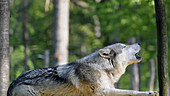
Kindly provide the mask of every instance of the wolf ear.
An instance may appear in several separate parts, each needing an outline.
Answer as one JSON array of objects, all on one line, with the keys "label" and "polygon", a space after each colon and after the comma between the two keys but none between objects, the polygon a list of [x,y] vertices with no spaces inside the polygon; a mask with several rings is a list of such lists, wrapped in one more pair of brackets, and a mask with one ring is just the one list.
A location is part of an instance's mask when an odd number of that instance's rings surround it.
[{"label": "wolf ear", "polygon": [[116,52],[112,49],[113,50],[107,49],[100,49],[99,52],[100,56],[108,59],[110,58],[111,59],[115,58],[116,54]]},{"label": "wolf ear", "polygon": [[99,51],[99,55],[102,57],[106,58],[110,58],[110,50],[108,49],[100,49]]}]

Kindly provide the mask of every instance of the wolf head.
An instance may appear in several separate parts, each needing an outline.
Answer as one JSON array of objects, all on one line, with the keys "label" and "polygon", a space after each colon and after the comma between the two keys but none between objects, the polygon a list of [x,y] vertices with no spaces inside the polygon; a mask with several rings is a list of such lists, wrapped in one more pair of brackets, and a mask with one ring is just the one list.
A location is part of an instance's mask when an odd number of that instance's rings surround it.
[{"label": "wolf head", "polygon": [[105,47],[104,48],[99,50],[99,56],[100,56],[104,59],[109,60],[109,63],[112,64],[113,68],[114,67],[118,65],[127,66],[131,64],[140,62],[143,59],[137,54],[140,52],[141,48],[139,43],[134,44],[130,45],[120,44],[122,43],[118,43]]}]

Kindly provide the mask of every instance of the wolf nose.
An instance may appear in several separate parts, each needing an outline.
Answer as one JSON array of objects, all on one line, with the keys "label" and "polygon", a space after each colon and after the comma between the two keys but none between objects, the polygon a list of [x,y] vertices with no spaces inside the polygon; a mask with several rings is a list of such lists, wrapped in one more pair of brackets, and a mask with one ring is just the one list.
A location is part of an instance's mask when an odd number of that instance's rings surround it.
[{"label": "wolf nose", "polygon": [[141,43],[136,43],[140,46],[141,46]]}]

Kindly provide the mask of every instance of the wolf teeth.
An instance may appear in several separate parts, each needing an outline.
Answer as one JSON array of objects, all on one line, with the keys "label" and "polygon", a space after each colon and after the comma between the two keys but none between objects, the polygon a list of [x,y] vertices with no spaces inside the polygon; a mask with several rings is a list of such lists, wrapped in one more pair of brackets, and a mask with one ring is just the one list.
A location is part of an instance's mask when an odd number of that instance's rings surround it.
[{"label": "wolf teeth", "polygon": [[139,56],[139,53],[134,54],[138,56]]},{"label": "wolf teeth", "polygon": [[136,53],[135,55],[137,59],[141,59],[141,55],[140,57],[139,53]]}]

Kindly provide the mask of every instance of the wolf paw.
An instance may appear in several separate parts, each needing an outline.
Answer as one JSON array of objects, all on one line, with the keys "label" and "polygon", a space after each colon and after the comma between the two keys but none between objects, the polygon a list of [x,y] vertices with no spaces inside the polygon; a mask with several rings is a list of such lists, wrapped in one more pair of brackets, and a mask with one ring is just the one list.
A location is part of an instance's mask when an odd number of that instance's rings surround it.
[{"label": "wolf paw", "polygon": [[153,91],[149,92],[149,95],[147,96],[159,96],[159,92],[157,91]]}]

